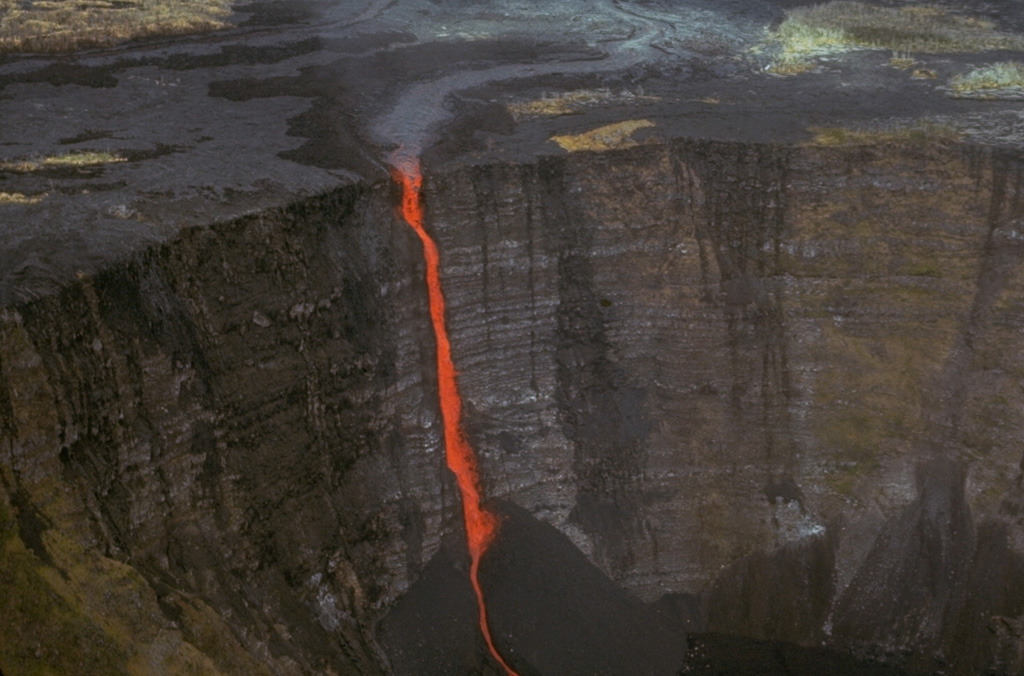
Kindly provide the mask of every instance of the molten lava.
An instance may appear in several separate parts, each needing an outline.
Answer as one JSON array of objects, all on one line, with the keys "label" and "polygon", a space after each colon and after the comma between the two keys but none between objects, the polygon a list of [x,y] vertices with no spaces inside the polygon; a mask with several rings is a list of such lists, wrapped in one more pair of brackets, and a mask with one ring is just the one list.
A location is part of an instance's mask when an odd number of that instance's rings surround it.
[{"label": "molten lava", "polygon": [[491,653],[509,676],[519,676],[505,661],[495,647],[489,630],[485,600],[479,583],[478,574],[481,558],[496,534],[498,523],[497,517],[482,507],[477,463],[475,453],[465,436],[461,422],[462,403],[458,388],[445,321],[445,303],[439,274],[439,255],[437,245],[424,228],[420,192],[422,178],[417,161],[398,162],[395,171],[395,179],[402,184],[402,216],[419,237],[423,245],[430,312],[436,338],[439,391],[445,442],[447,464],[456,477],[461,496],[469,552],[471,559],[470,578],[477,599],[480,629]]}]

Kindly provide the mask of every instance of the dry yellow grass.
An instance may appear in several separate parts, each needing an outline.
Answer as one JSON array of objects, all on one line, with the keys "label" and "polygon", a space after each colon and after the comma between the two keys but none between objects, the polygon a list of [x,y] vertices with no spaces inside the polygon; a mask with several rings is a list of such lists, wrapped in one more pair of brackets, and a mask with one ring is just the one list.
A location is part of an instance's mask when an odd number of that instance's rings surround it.
[{"label": "dry yellow grass", "polygon": [[923,121],[906,125],[880,129],[860,129],[840,127],[810,127],[809,129],[814,135],[811,145],[835,147],[845,146],[892,144],[914,144],[934,142],[950,142],[959,140],[963,135],[952,126]]},{"label": "dry yellow grass", "polygon": [[584,133],[573,135],[562,135],[554,136],[551,140],[557,143],[566,151],[573,152],[584,150],[603,151],[631,147],[638,144],[630,137],[638,130],[656,126],[654,122],[645,119],[629,120],[603,126]]},{"label": "dry yellow grass", "polygon": [[75,1],[59,0],[0,0],[0,52],[61,52],[93,47],[104,47],[132,39],[157,35],[181,34],[223,28],[227,25],[224,20],[230,14],[231,0],[119,0],[115,2],[104,0]]},{"label": "dry yellow grass", "polygon": [[0,162],[0,169],[25,173],[36,171],[46,168],[71,167],[84,167],[128,161],[123,156],[107,152],[87,151],[82,151],[57,155],[36,159],[25,159]]},{"label": "dry yellow grass", "polygon": [[657,97],[647,96],[626,91],[616,94],[607,89],[588,89],[586,90],[577,90],[547,95],[535,100],[514,102],[507,105],[508,110],[516,120],[532,117],[556,116],[580,113],[589,106],[612,103],[628,103],[640,101],[657,101]]},{"label": "dry yellow grass", "polygon": [[17,192],[12,193],[4,192],[0,192],[0,205],[11,204],[35,204],[43,200],[47,195],[44,193],[40,194],[28,195]]},{"label": "dry yellow grass", "polygon": [[[857,49],[891,49],[901,54],[973,52],[1001,49],[1024,49],[1024,36],[998,31],[992,22],[981,18],[961,15],[944,8],[927,5],[917,5],[895,8],[842,0],[792,9],[787,12],[787,17],[770,36],[769,42],[775,46],[778,55],[768,70],[785,75],[813,69],[813,59],[818,56]],[[908,68],[907,58],[898,58],[892,65]]]}]

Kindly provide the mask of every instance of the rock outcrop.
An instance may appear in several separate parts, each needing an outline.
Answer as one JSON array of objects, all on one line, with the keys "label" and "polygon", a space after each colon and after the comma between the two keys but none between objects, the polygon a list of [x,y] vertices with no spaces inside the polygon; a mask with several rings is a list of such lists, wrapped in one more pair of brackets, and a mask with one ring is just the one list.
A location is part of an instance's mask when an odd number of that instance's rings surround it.
[{"label": "rock outcrop", "polygon": [[[487,495],[514,503],[569,538],[587,558],[592,588],[613,581],[640,602],[696,598],[690,628],[863,651],[923,673],[1019,673],[1024,602],[1020,449],[1023,363],[1016,347],[1024,316],[1024,206],[1020,157],[999,151],[930,143],[834,148],[681,141],[505,164],[424,169],[426,218],[440,246],[453,350]],[[15,673],[30,662],[60,673],[393,673],[377,630],[409,620],[387,619],[400,598],[424,576],[443,576],[444,536],[459,530],[458,495],[441,457],[433,355],[418,243],[392,212],[397,194],[387,183],[359,183],[281,208],[192,230],[67,285],[61,292],[3,308],[0,330],[0,574],[12,584],[0,600],[0,666]],[[528,646],[502,634],[514,663],[542,674],[541,630]],[[516,511],[516,532],[555,543],[543,528]],[[666,602],[629,611],[640,617],[665,612]]]}]

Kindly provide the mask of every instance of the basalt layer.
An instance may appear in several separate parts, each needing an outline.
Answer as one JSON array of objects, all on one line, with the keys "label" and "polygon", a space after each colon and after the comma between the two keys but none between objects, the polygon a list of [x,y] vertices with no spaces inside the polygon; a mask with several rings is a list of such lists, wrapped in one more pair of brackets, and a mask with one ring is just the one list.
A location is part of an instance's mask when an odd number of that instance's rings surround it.
[{"label": "basalt layer", "polygon": [[[1020,669],[1022,555],[1019,422],[1021,362],[1014,345],[1023,319],[1021,163],[1014,155],[947,145],[832,149],[682,142],[429,174],[424,185],[426,213],[442,251],[452,345],[486,494],[513,501],[566,535],[598,569],[639,599],[686,608],[691,627],[813,645],[851,646],[930,664],[940,654],[955,673]],[[223,671],[387,673],[388,658],[373,629],[420,576],[459,521],[459,498],[443,462],[422,265],[416,243],[394,213],[395,189],[383,182],[348,188],[242,219],[194,230],[42,299],[5,308],[0,356],[6,575],[15,582],[4,602],[5,670],[38,660],[57,669],[87,658],[110,670],[204,668]],[[493,613],[497,634],[518,655],[512,621],[517,593],[504,592]]]}]

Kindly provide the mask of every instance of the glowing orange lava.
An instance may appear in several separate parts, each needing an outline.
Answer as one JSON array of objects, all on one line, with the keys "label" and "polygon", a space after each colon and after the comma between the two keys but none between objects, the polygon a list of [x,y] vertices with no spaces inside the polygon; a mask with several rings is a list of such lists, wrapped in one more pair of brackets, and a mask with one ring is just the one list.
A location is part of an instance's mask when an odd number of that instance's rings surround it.
[{"label": "glowing orange lava", "polygon": [[445,303],[439,274],[439,255],[437,245],[424,228],[420,192],[422,181],[418,161],[405,161],[395,168],[395,180],[402,184],[402,216],[419,237],[423,245],[430,312],[436,338],[439,391],[445,442],[447,464],[455,475],[461,495],[469,552],[471,559],[470,578],[477,599],[480,629],[491,653],[509,676],[519,676],[504,660],[494,645],[488,625],[486,607],[478,576],[481,557],[495,536],[498,525],[497,516],[482,507],[477,463],[475,453],[465,437],[461,422],[462,403],[458,388],[445,321]]}]

